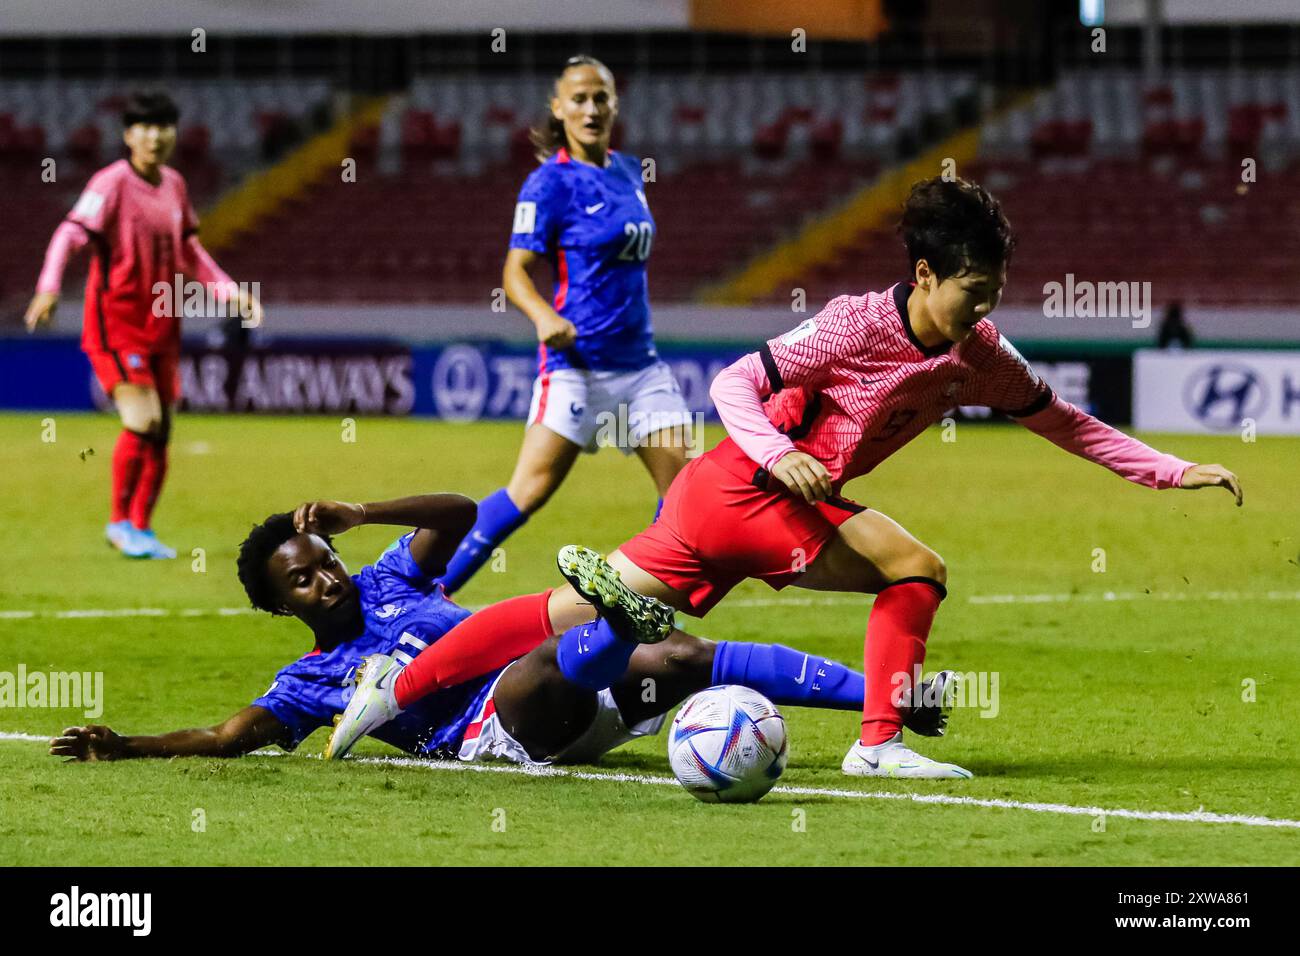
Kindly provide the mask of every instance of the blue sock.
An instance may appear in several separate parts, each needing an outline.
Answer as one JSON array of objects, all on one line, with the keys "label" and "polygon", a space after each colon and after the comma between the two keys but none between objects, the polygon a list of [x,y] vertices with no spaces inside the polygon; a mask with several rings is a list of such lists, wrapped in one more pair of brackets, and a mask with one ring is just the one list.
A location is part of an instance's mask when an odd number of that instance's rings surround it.
[{"label": "blue sock", "polygon": [[605,689],[618,680],[628,668],[630,657],[638,645],[618,638],[603,618],[570,629],[561,636],[556,655],[560,669],[569,681],[594,690]]},{"label": "blue sock", "polygon": [[452,594],[465,584],[491,555],[493,550],[512,533],[527,521],[528,516],[517,508],[504,489],[499,489],[480,502],[474,527],[461,543],[439,580],[448,594]]},{"label": "blue sock", "polygon": [[780,645],[736,642],[718,642],[716,649],[712,679],[713,684],[739,684],[757,690],[779,705],[787,705],[861,711],[864,699],[864,675],[840,663]]}]

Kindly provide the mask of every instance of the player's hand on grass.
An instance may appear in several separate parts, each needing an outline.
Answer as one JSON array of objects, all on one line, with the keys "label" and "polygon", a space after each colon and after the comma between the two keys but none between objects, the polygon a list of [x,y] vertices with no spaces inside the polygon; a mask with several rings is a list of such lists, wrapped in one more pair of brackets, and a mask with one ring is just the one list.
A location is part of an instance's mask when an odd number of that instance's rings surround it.
[{"label": "player's hand on grass", "polygon": [[1182,475],[1181,487],[1185,489],[1197,489],[1207,487],[1224,487],[1234,494],[1238,508],[1243,505],[1243,494],[1239,478],[1232,472],[1218,464],[1197,464],[1187,469]]},{"label": "player's hand on grass", "polygon": [[38,292],[31,301],[24,315],[24,323],[29,332],[35,331],[40,326],[52,322],[59,297],[57,293],[47,292]]},{"label": "player's hand on grass", "polygon": [[359,504],[328,500],[321,500],[302,504],[295,510],[293,518],[296,530],[300,533],[331,535],[340,534],[363,523],[365,516],[364,508]]},{"label": "player's hand on grass", "polygon": [[791,451],[778,460],[772,469],[772,473],[793,492],[800,495],[809,503],[826,500],[833,494],[830,474],[823,464],[813,457],[803,452]]},{"label": "player's hand on grass", "polygon": [[549,348],[560,350],[571,347],[576,340],[577,334],[576,326],[570,321],[554,313],[537,323],[537,335],[539,342]]},{"label": "player's hand on grass", "polygon": [[125,756],[126,739],[105,725],[91,725],[87,726],[65,728],[61,736],[51,739],[49,751],[50,755],[70,758],[77,761],[102,761],[120,759]]}]

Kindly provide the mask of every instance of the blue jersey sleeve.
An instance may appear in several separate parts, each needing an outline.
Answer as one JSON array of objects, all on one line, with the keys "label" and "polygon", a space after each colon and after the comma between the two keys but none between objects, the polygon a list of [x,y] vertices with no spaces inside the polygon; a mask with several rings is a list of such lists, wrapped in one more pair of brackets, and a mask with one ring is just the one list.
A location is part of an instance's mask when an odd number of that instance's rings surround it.
[{"label": "blue jersey sleeve", "polygon": [[410,544],[417,531],[413,530],[397,538],[380,556],[373,566],[375,572],[384,577],[395,577],[414,586],[427,586],[430,582],[430,576],[421,569],[410,552]]},{"label": "blue jersey sleeve", "polygon": [[526,180],[520,192],[515,210],[510,247],[530,250],[542,254],[549,254],[556,248],[570,198],[569,189],[553,163],[547,163],[532,172]]},{"label": "blue jersey sleeve", "polygon": [[335,714],[340,712],[339,701],[329,699],[331,694],[338,696],[338,689],[307,681],[291,674],[281,672],[266,693],[252,701],[252,705],[261,707],[271,712],[288,730],[289,738],[281,744],[287,750],[293,750],[317,728],[331,724]]}]

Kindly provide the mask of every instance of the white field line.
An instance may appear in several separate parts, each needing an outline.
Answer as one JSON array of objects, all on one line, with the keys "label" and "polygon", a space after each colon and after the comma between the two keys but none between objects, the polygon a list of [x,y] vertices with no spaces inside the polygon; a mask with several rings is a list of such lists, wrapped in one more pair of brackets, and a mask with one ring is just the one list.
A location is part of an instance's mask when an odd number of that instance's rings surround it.
[{"label": "white field line", "polygon": [[[865,800],[894,800],[933,805],[978,807],[1072,816],[1111,817],[1136,820],[1212,824],[1233,824],[1255,827],[1300,829],[1300,820],[1280,819],[1256,815],[1222,814],[1199,810],[1191,812],[1148,811],[1117,808],[1087,807],[1064,804],[967,797],[950,795],[880,791],[864,791],[776,785],[771,792],[780,794]],[[350,762],[382,766],[408,767],[431,771],[498,773],[644,785],[676,785],[677,781],[671,777],[615,772],[606,773],[565,769],[553,766],[530,767],[511,764],[467,763],[452,760],[438,761],[404,757],[351,757]],[[0,732],[0,740],[46,742],[50,738],[20,733]],[[260,750],[253,755],[282,756],[278,751]],[[318,755],[304,755],[305,759],[320,759]]]},{"label": "white field line", "polygon": [[41,610],[16,610],[0,611],[0,620],[57,619],[90,619],[146,617],[155,618],[178,617],[242,616],[255,613],[253,608],[195,608],[171,609],[142,607],[138,608]]},{"label": "white field line", "polygon": [[[1063,593],[970,595],[966,601],[978,605],[1001,604],[1101,603],[1146,600],[1168,602],[1199,602],[1300,601],[1300,591],[1273,590],[1265,591],[1150,592],[1122,591]],[[136,617],[167,618],[227,617],[251,615],[259,612],[247,607],[192,608],[174,609],[140,607],[132,608],[45,610],[0,610],[0,620],[132,618]],[[778,595],[773,597],[737,598],[725,601],[721,608],[810,607],[861,605],[867,596],[839,595],[808,596]],[[468,605],[469,610],[479,610],[482,606]]]}]

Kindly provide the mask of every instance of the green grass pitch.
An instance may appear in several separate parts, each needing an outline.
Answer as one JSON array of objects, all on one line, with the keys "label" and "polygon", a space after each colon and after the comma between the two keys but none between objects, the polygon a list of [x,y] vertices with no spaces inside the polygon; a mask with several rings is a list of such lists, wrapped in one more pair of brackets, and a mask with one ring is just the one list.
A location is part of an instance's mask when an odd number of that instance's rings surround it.
[{"label": "green grass pitch", "polygon": [[[1300,819],[1300,753],[1295,686],[1300,679],[1300,440],[1151,436],[1156,446],[1194,460],[1222,462],[1242,475],[1247,505],[1239,511],[1222,490],[1155,492],[1131,485],[1013,426],[960,425],[951,444],[933,429],[847,492],[899,520],[947,559],[951,588],[929,644],[928,666],[998,674],[998,714],[959,708],[946,738],[922,748],[973,769],[973,781],[883,782],[844,778],[837,767],[857,727],[853,714],[789,710],[792,758],[782,786],[876,794],[939,794],[1022,804]],[[984,864],[1293,864],[1300,860],[1300,832],[1294,827],[1129,818],[1024,806],[989,806],[776,791],[755,806],[701,805],[674,785],[314,759],[325,741],[318,732],[293,755],[76,765],[49,758],[39,742],[0,738],[0,864]],[[313,496],[365,500],[439,489],[483,496],[507,478],[522,431],[518,425],[360,419],[350,444],[336,418],[182,417],[156,527],[182,554],[176,562],[128,563],[102,543],[114,423],[108,416],[55,414],[52,437],[42,415],[0,415],[0,670],[103,671],[104,722],[128,734],[215,723],[262,692],[278,667],[310,649],[309,634],[294,621],[215,612],[246,604],[233,572],[235,550],[251,522]],[[459,597],[471,607],[555,584],[554,551],[572,541],[609,551],[643,526],[653,512],[653,488],[636,462],[609,451],[583,460],[551,504],[507,543],[504,572],[483,571]],[[678,622],[704,637],[780,641],[859,665],[869,599],[744,585],[703,622],[682,616]],[[49,735],[84,718],[75,710],[0,708],[0,733]],[[614,752],[596,772],[667,777],[663,736]],[[338,540],[353,572],[391,541],[392,530],[365,527]],[[161,608],[166,616],[66,617],[58,611]],[[994,595],[1070,595],[1070,600],[989,602]],[[367,741],[361,754],[393,753]]]}]

